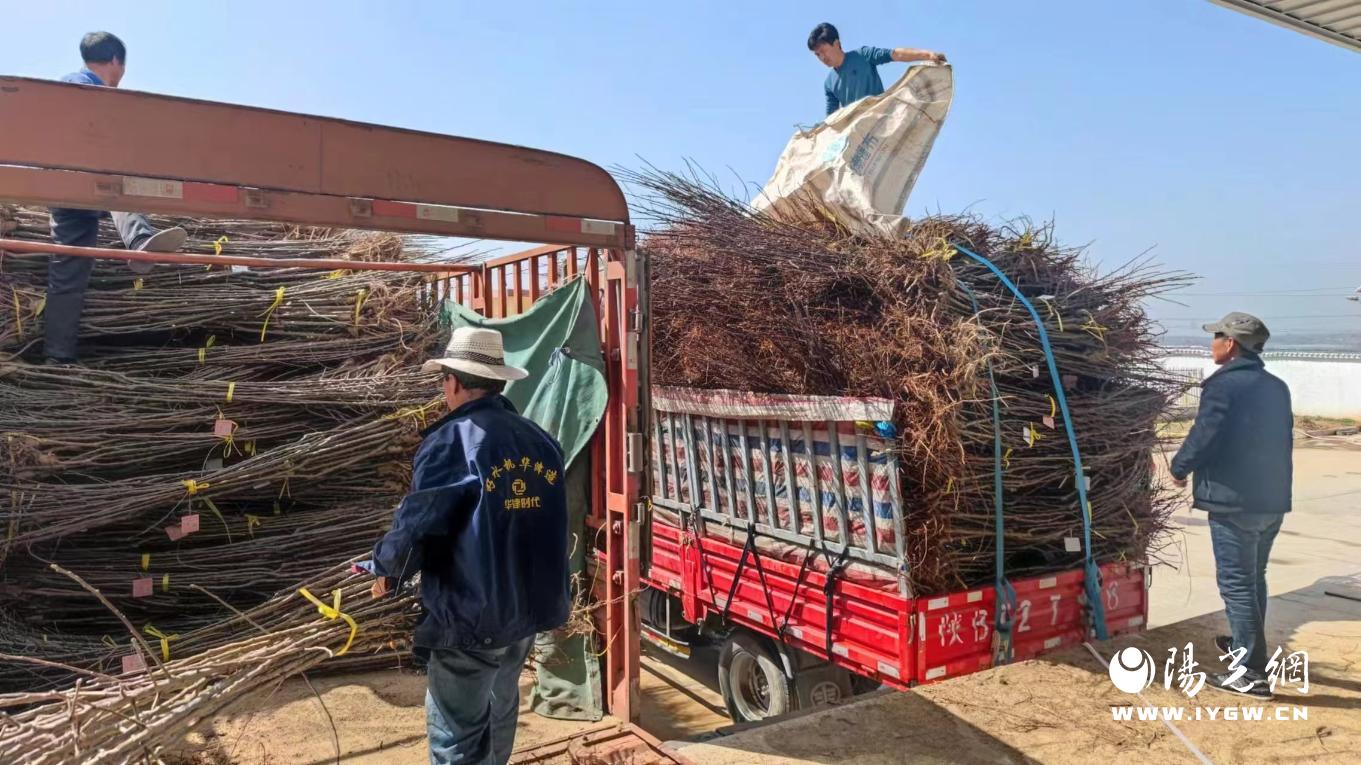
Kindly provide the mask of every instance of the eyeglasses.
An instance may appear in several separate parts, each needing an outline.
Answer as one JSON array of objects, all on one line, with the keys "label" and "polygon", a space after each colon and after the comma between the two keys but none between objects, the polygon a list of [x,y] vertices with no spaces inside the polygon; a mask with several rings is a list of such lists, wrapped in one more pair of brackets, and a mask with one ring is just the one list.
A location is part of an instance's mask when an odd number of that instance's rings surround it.
[{"label": "eyeglasses", "polygon": [[1216,332],[1213,336],[1214,339],[1222,339],[1227,337],[1227,335],[1221,332]]}]

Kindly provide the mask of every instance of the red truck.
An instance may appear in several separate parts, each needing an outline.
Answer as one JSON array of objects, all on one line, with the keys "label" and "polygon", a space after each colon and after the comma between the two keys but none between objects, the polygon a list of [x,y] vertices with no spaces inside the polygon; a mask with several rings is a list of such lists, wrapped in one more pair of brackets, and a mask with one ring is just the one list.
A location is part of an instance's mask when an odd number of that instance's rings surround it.
[{"label": "red truck", "polygon": [[[863,428],[885,402],[832,399],[807,400],[650,388],[648,377],[647,263],[637,255],[627,205],[616,181],[595,165],[566,156],[500,144],[233,105],[0,76],[0,111],[25,117],[0,121],[0,202],[276,221],[433,235],[554,244],[474,265],[344,262],[344,267],[428,271],[433,298],[451,298],[494,318],[517,314],[566,279],[583,278],[592,284],[611,393],[608,410],[592,445],[595,471],[588,525],[597,533],[593,565],[607,707],[619,719],[637,718],[640,637],[682,654],[692,639],[722,640],[721,683],[729,709],[738,720],[755,720],[848,695],[865,682],[905,688],[991,666],[996,598],[992,587],[918,598],[907,585],[896,468],[886,439]],[[1088,635],[1081,570],[1015,581],[1014,658],[1024,658],[1081,641]],[[1107,565],[1102,573],[1107,627],[1113,635],[1143,628],[1147,614],[1147,569],[1132,565]],[[119,258],[124,252],[0,239],[0,250]],[[332,270],[336,263],[180,255],[160,259]],[[96,114],[99,120],[70,120],[69,114]]]}]

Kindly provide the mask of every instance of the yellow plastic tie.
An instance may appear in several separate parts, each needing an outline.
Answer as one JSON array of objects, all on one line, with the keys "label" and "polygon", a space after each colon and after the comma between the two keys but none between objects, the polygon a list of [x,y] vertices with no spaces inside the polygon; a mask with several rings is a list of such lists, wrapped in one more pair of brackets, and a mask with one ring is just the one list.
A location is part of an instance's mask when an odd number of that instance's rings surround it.
[{"label": "yellow plastic tie", "polygon": [[351,646],[357,634],[357,624],[354,619],[340,610],[341,602],[341,593],[338,589],[333,591],[333,605],[328,605],[320,600],[305,587],[298,590],[299,594],[317,606],[319,613],[328,620],[341,619],[350,626],[350,634],[345,644],[335,655],[337,657],[345,654]]},{"label": "yellow plastic tie", "polygon": [[1002,458],[1003,468],[1009,468],[1010,457],[1014,448],[1008,447]]},{"label": "yellow plastic tie", "polygon": [[140,277],[134,279],[133,286],[134,291],[140,291],[144,286],[144,279]]},{"label": "yellow plastic tie", "polygon": [[34,309],[34,317],[35,319],[42,315],[45,309],[47,299],[45,295],[39,299]]},{"label": "yellow plastic tie", "polygon": [[1025,434],[1028,447],[1033,447],[1036,442],[1042,438],[1038,431],[1037,427],[1032,423],[1028,423],[1025,430]]},{"label": "yellow plastic tie", "polygon": [[253,539],[253,529],[261,525],[261,520],[259,516],[251,514],[245,514],[245,518],[247,522],[247,531]]},{"label": "yellow plastic tie", "polygon": [[185,486],[188,496],[192,497],[197,495],[199,491],[210,488],[211,484],[207,482],[200,483],[194,479],[186,479],[180,482]]},{"label": "yellow plastic tie", "polygon": [[1045,394],[1051,405],[1051,411],[1049,416],[1052,418],[1056,416],[1057,412],[1057,403],[1054,397],[1050,394]]},{"label": "yellow plastic tie", "polygon": [[169,641],[179,639],[179,634],[168,634],[163,633],[151,624],[146,624],[143,631],[148,635],[159,639],[162,652],[163,661],[170,661],[171,656],[170,652]]},{"label": "yellow plastic tie", "polygon": [[932,247],[921,254],[921,258],[925,260],[940,260],[946,262],[950,261],[957,251],[945,238],[939,237]]},{"label": "yellow plastic tie", "polygon": [[148,571],[150,563],[151,555],[150,553],[141,553],[141,559],[140,566],[142,571]]},{"label": "yellow plastic tie", "polygon": [[11,286],[14,308],[15,319],[17,334],[21,337],[23,333],[23,329],[21,313],[21,306],[17,290]]},{"label": "yellow plastic tie", "polygon": [[345,269],[337,269],[328,273],[325,279],[330,280],[336,280],[342,278],[345,274]]},{"label": "yellow plastic tie", "polygon": [[228,383],[226,395],[226,403],[232,403],[236,384],[234,381]]},{"label": "yellow plastic tie", "polygon": [[953,489],[955,480],[953,476],[949,477],[945,491],[947,494],[953,492]]},{"label": "yellow plastic tie", "polygon": [[356,327],[359,325],[360,313],[363,304],[366,299],[368,292],[366,288],[361,288],[356,293],[353,322]]},{"label": "yellow plastic tie", "polygon": [[264,318],[260,335],[260,342],[264,342],[266,338],[267,329],[272,313],[283,303],[286,289],[282,286],[276,290],[274,299],[270,306],[261,314]]},{"label": "yellow plastic tie", "polygon": [[198,359],[200,366],[206,362],[206,351],[215,345],[215,335],[210,335],[207,339],[204,346],[198,349]]},{"label": "yellow plastic tie", "polygon": [[168,592],[170,588],[170,573],[163,574],[161,585],[162,583],[162,592]]},{"label": "yellow plastic tie", "polygon": [[244,453],[252,457],[256,455],[256,443],[253,439],[249,441],[245,442],[245,446]]},{"label": "yellow plastic tie", "polygon": [[1085,330],[1104,345],[1106,344],[1106,340],[1104,336],[1107,329],[1096,321],[1089,311],[1088,313],[1088,321],[1082,325],[1081,329]]},{"label": "yellow plastic tie", "polygon": [[219,256],[222,254],[224,245],[230,241],[227,236],[223,235],[214,242],[214,255]]},{"label": "yellow plastic tie", "polygon": [[383,419],[400,419],[408,417],[418,420],[423,428],[427,424],[426,413],[432,408],[440,404],[441,400],[435,400],[428,404],[421,406],[406,407],[397,411],[384,416]]}]

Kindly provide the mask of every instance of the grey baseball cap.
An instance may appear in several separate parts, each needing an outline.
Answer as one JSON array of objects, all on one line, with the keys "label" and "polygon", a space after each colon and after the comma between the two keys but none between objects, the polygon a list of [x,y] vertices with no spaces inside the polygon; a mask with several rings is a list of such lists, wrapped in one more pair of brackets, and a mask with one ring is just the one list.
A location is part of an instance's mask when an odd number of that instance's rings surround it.
[{"label": "grey baseball cap", "polygon": [[1270,334],[1269,330],[1261,320],[1249,314],[1240,312],[1231,312],[1217,322],[1203,325],[1203,329],[1207,332],[1218,334],[1223,334],[1237,341],[1245,348],[1254,352],[1261,352]]}]

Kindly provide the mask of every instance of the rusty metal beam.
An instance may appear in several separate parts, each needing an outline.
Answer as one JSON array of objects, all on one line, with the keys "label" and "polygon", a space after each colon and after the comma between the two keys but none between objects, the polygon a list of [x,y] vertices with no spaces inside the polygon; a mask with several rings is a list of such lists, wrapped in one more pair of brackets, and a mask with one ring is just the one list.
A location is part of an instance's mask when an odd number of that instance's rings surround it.
[{"label": "rusty metal beam", "polygon": [[0,165],[0,202],[194,216],[247,219],[524,242],[548,241],[587,246],[622,246],[633,237],[632,228],[625,224],[425,204],[268,190],[200,182],[156,181],[142,177]]},{"label": "rusty metal beam", "polygon": [[540,215],[628,222],[628,208],[618,184],[602,169],[586,161],[559,154],[503,144],[285,112],[109,88],[0,76],[0,163],[242,186],[298,193],[404,201]]}]

